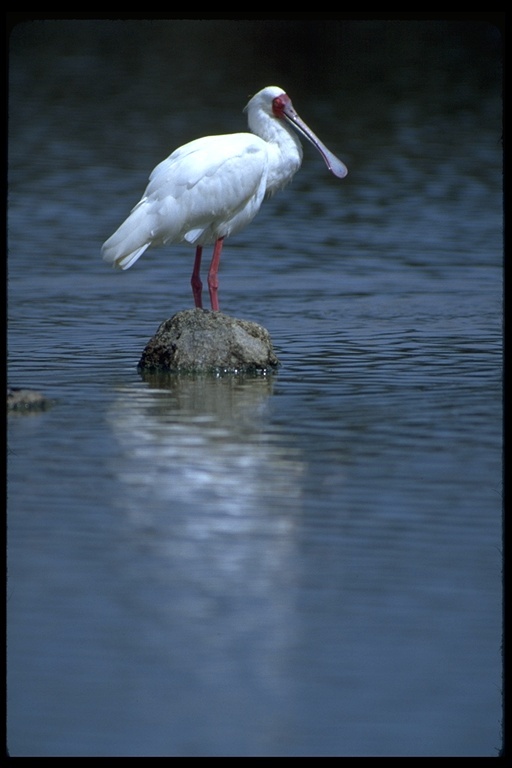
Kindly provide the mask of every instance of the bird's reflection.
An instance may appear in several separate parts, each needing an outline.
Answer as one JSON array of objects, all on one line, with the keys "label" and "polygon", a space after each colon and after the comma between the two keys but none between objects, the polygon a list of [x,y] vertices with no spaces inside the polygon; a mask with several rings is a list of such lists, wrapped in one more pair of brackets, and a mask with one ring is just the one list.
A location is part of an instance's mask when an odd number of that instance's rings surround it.
[{"label": "bird's reflection", "polygon": [[188,686],[202,686],[205,678],[221,688],[238,678],[243,666],[247,686],[281,691],[279,681],[293,633],[294,590],[289,587],[297,579],[296,524],[301,511],[302,460],[300,453],[269,428],[268,411],[273,382],[265,377],[241,380],[240,378],[147,378],[140,384],[120,389],[108,417],[118,441],[120,452],[112,464],[118,481],[118,502],[125,516],[127,540],[120,547],[127,597],[140,625],[145,622],[157,655],[172,646],[175,664],[188,669]]},{"label": "bird's reflection", "polygon": [[[282,444],[279,435],[265,429],[265,415],[273,385],[273,378],[264,376],[241,379],[236,378],[144,376],[146,387],[127,388],[121,391],[110,413],[110,421],[121,447],[122,457],[117,466],[117,473],[123,484],[130,488],[130,496],[150,504],[156,499],[169,502],[173,510],[190,505],[197,516],[204,514],[206,527],[214,523],[216,513],[231,516],[233,525],[244,525],[253,515],[261,520],[270,509],[294,514],[300,499],[302,463],[296,449]],[[147,516],[147,509],[141,508],[141,514]]]}]

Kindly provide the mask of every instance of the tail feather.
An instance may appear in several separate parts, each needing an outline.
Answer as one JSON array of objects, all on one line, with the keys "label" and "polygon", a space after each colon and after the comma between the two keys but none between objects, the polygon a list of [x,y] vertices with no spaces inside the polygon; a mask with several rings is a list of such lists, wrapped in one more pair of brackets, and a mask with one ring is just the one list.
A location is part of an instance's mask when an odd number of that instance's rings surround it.
[{"label": "tail feather", "polygon": [[154,240],[154,217],[148,213],[144,199],[134,208],[129,216],[103,245],[101,251],[103,259],[114,266],[125,270],[132,266],[151,244]]},{"label": "tail feather", "polygon": [[[140,248],[125,255],[116,257],[112,262],[113,266],[117,267],[123,270],[126,270],[131,267],[146,250],[149,246],[149,243]],[[111,261],[111,257],[108,255],[104,255],[103,258],[107,261]]]}]

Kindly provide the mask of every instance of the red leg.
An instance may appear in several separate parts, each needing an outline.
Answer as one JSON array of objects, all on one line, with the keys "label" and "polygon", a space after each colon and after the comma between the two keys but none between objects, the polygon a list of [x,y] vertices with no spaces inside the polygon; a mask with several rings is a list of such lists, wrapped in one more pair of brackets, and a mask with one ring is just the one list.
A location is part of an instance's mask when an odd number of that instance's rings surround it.
[{"label": "red leg", "polygon": [[218,271],[223,243],[224,237],[218,239],[215,243],[213,255],[208,275],[208,283],[211,303],[212,311],[219,311],[218,295]]},{"label": "red leg", "polygon": [[194,298],[195,306],[202,309],[202,283],[200,278],[200,274],[202,251],[202,247],[197,245],[196,251],[193,271],[191,279],[191,284]]}]

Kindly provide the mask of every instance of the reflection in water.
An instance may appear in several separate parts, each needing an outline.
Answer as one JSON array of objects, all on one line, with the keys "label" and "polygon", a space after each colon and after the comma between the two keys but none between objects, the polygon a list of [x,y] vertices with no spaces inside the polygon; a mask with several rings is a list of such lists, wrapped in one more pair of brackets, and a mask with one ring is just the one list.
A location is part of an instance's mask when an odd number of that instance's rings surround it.
[{"label": "reflection in water", "polygon": [[116,470],[125,487],[130,487],[130,500],[145,503],[138,513],[144,518],[147,514],[145,506],[155,497],[168,499],[174,514],[188,505],[198,515],[205,518],[205,526],[215,525],[216,516],[229,517],[232,526],[243,530],[255,516],[257,525],[265,507],[279,510],[281,516],[295,514],[300,498],[301,461],[289,448],[285,451],[278,441],[260,431],[259,426],[272,386],[271,378],[261,377],[239,381],[232,378],[173,377],[167,379],[168,389],[161,388],[165,378],[145,377],[151,388],[123,390],[110,415],[110,421],[123,450],[123,458]]},{"label": "reflection in water", "polygon": [[[192,676],[184,690],[201,689],[215,684],[219,712],[203,713],[208,723],[227,716],[222,704],[236,720],[232,707],[247,706],[236,697],[257,690],[264,696],[272,690],[272,701],[288,693],[282,686],[283,667],[291,638],[295,552],[294,525],[301,508],[301,486],[304,467],[299,451],[286,447],[261,427],[272,386],[271,378],[146,378],[147,386],[123,387],[108,417],[121,449],[115,467],[120,495],[117,500],[127,518],[128,558],[124,565],[132,600],[142,600],[135,613],[142,619],[147,612],[158,614],[148,618],[148,632],[158,654],[163,647],[173,647],[174,666]],[[187,638],[187,647],[183,649],[183,631]],[[151,588],[151,599],[147,600],[146,590]],[[246,685],[239,687],[241,673]],[[164,634],[154,632],[159,626]]]}]

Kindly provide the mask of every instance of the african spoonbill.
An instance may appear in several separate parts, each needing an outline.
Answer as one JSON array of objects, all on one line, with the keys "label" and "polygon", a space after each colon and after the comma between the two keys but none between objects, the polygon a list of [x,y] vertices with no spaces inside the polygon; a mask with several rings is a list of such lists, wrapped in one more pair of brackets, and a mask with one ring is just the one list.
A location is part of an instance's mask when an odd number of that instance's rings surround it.
[{"label": "african spoonbill", "polygon": [[177,149],[154,169],[142,198],[119,228],[102,246],[104,260],[124,270],[132,266],[149,246],[186,242],[196,247],[191,283],[196,308],[202,307],[200,270],[203,246],[213,244],[214,248],[208,275],[208,284],[212,310],[218,310],[218,269],[224,239],[240,230],[252,221],[265,198],[284,187],[298,170],[302,161],[302,148],[297,133],[306,138],[321,154],[329,170],[340,179],[347,175],[347,167],[328,150],[297,114],[288,95],[280,87],[268,86],[252,97],[245,108],[251,133],[242,133],[208,136],[194,140]]}]

